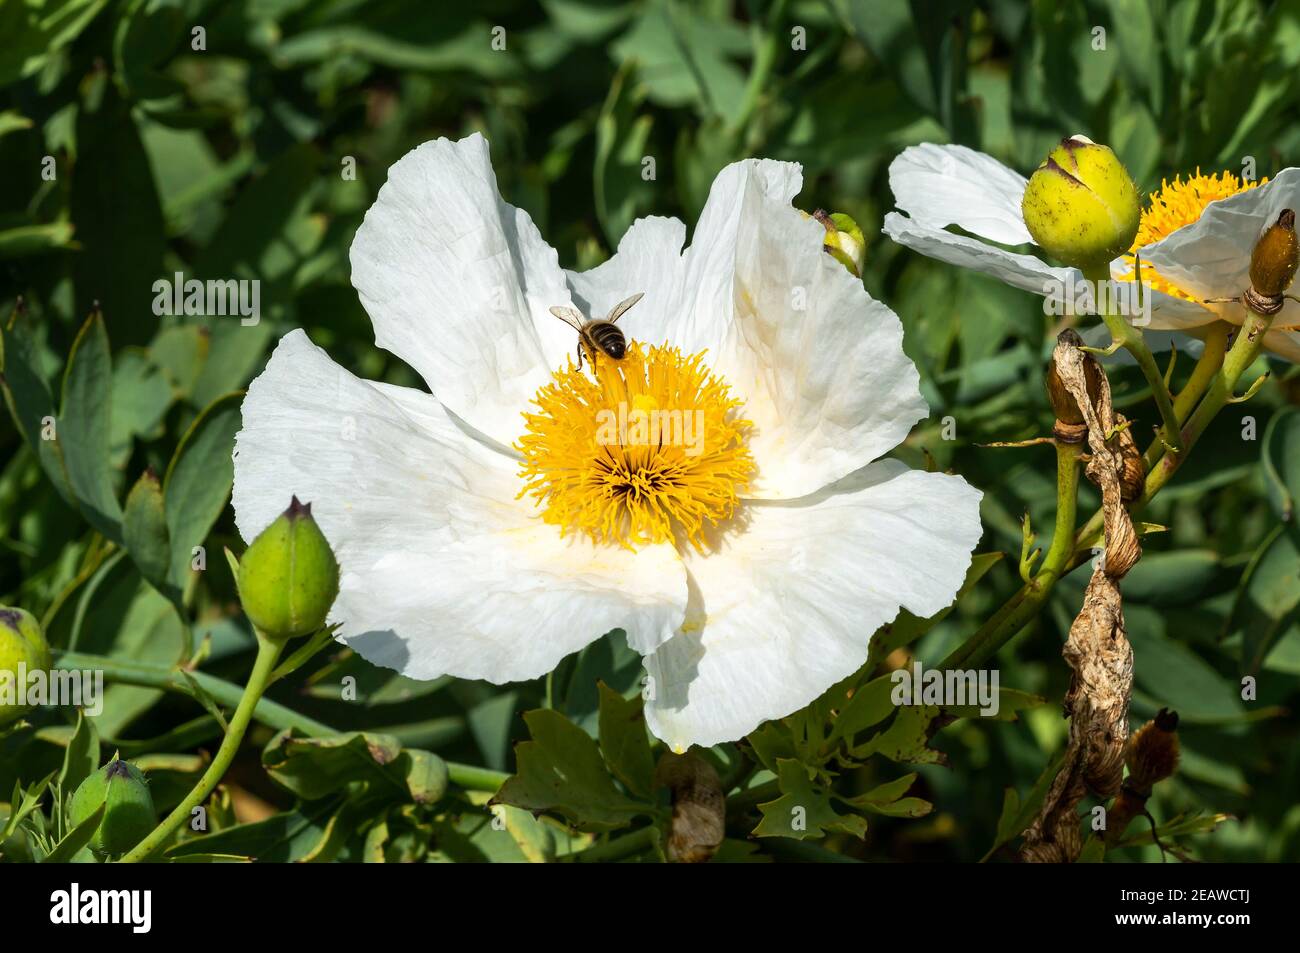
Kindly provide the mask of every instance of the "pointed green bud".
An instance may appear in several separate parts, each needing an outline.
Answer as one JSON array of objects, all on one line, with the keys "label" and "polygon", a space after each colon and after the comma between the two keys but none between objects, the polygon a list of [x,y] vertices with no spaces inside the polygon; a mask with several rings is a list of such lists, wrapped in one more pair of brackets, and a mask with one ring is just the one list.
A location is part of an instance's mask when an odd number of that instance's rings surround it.
[{"label": "pointed green bud", "polygon": [[113,760],[86,778],[78,787],[72,798],[70,808],[70,824],[74,827],[92,815],[102,803],[106,805],[105,813],[90,843],[91,850],[100,855],[115,855],[129,852],[155,827],[156,815],[153,800],[143,773],[133,765],[121,760]]},{"label": "pointed green bud", "polygon": [[865,260],[865,235],[852,217],[844,213],[827,213],[819,208],[812,216],[825,228],[827,233],[823,243],[823,250],[829,254],[842,264],[856,277],[862,277]]},{"label": "pointed green bud", "polygon": [[48,671],[52,664],[50,650],[38,621],[23,609],[0,606],[0,726],[4,726],[29,712],[34,706],[17,704],[15,700],[20,696],[20,681],[26,678],[26,674],[37,670]]},{"label": "pointed green bud", "polygon": [[238,584],[243,607],[250,620],[268,638],[281,640],[309,634],[321,628],[338,591],[338,565],[329,544],[311,515],[310,504],[301,504],[295,495],[289,508],[253,541],[240,561]]},{"label": "pointed green bud", "polygon": [[1022,199],[1022,213],[1027,227],[1035,242],[1051,256],[1066,264],[1082,268],[1104,265],[1129,250],[1136,235],[1141,216],[1136,186],[1123,165],[1109,147],[1094,143],[1081,135],[1064,139],[1031,176]]}]

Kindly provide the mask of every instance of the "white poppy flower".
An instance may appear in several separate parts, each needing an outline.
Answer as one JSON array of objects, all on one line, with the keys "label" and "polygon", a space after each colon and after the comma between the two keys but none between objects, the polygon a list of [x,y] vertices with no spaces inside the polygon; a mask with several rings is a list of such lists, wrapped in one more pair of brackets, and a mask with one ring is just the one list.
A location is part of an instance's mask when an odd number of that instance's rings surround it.
[{"label": "white poppy flower", "polygon": [[[247,394],[236,449],[234,502],[240,532],[250,540],[280,512],[291,493],[309,502],[341,565],[340,594],[331,615],[344,642],[371,661],[423,680],[447,674],[499,683],[535,678],[610,629],[622,628],[649,671],[647,718],[653,732],[676,749],[740,738],[764,720],[795,712],[863,663],[871,634],[903,608],[926,617],[952,602],[980,534],[979,493],[959,478],[879,461],[927,412],[897,317],[822,249],[824,228],[790,206],[802,183],[799,166],[759,159],[732,164],[717,177],[689,250],[681,221],[644,217],[626,233],[613,259],[585,273],[565,272],[527,214],[499,196],[484,138],[427,142],[396,163],[351,246],[352,279],[375,326],[377,341],[419,371],[432,393],[357,379],[296,330],[285,336]],[[601,441],[599,411],[634,408],[699,410],[705,422],[700,446]],[[631,341],[626,358],[576,370],[572,361],[579,336],[547,309],[574,306],[597,317],[637,291],[645,296],[618,324]]]},{"label": "white poppy flower", "polygon": [[[1219,176],[1196,175],[1163,182],[1161,190],[1149,197],[1132,251],[1110,263],[1112,279],[1133,281],[1135,253],[1140,253],[1144,284],[1152,296],[1150,329],[1188,331],[1221,319],[1240,326],[1246,313],[1240,303],[1202,303],[1205,299],[1236,297],[1249,286],[1249,260],[1256,240],[1284,208],[1300,209],[1300,168],[1286,168],[1269,181],[1244,183],[1228,171]],[[1075,286],[1083,277],[1077,269],[1051,266],[1035,256],[1013,252],[1004,247],[1033,244],[1020,210],[1027,179],[989,156],[959,145],[926,144],[905,149],[890,165],[889,176],[896,203],[905,214],[887,213],[883,231],[896,241],[929,257],[990,274],[1013,286],[1045,296],[1050,287]],[[1289,329],[1300,326],[1300,305],[1288,300],[1264,339],[1265,347],[1292,361],[1300,361],[1300,335]],[[954,224],[970,234],[962,236],[946,229]]]}]

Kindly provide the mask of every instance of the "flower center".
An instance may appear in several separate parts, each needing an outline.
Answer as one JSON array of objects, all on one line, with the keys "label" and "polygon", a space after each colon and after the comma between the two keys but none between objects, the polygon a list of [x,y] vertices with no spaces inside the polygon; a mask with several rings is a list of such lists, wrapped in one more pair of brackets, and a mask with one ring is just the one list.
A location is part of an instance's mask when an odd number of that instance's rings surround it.
[{"label": "flower center", "polygon": [[[1183,181],[1179,175],[1171,182],[1162,179],[1162,188],[1151,196],[1148,208],[1143,211],[1138,232],[1129,253],[1123,257],[1132,267],[1137,252],[1171,234],[1179,228],[1197,221],[1211,202],[1237,194],[1267,182],[1268,178],[1245,182],[1226,170],[1220,176],[1202,175],[1198,167],[1196,174]],[[1147,262],[1142,262],[1142,278],[1146,286],[1186,300],[1198,300],[1158,274]],[[1131,281],[1137,277],[1133,269],[1125,277]]]},{"label": "flower center", "polygon": [[525,412],[526,430],[515,447],[523,454],[521,497],[527,495],[543,506],[543,519],[566,534],[577,530],[597,542],[615,543],[630,548],[646,544],[684,540],[702,550],[704,531],[731,517],[755,468],[746,443],[750,422],[736,417],[741,401],[731,396],[728,385],[703,365],[703,352],[690,357],[667,345],[646,347],[630,341],[624,358],[617,362],[598,354],[592,377],[569,362],[533,398],[538,412]]}]

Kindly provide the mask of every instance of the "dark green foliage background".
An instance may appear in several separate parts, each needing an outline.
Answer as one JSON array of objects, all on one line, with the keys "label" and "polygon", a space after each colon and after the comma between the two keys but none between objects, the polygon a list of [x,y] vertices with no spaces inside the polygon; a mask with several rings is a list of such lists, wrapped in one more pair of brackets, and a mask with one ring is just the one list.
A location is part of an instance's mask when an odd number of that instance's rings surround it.
[{"label": "dark green foliage background", "polygon": [[[983,550],[1010,553],[918,648],[935,662],[1016,589],[1021,514],[1050,533],[1055,481],[1050,449],[990,450],[976,444],[1046,434],[1051,424],[1040,375],[1056,327],[1035,298],[901,250],[878,232],[891,201],[886,168],[905,145],[925,141],[961,141],[1029,172],[1061,135],[1081,132],[1114,146],[1144,190],[1177,172],[1236,170],[1252,155],[1262,177],[1300,160],[1300,4],[1179,0],[1087,2],[684,2],[657,0],[431,3],[420,0],[55,0],[35,9],[23,0],[0,0],[0,319],[15,316],[55,394],[76,333],[97,300],[114,356],[111,422],[112,493],[119,502],[148,465],[161,474],[199,411],[256,376],[277,336],[299,325],[354,373],[419,386],[414,373],[374,345],[368,320],[349,282],[348,246],[393,161],[427,138],[485,133],[504,197],[529,211],[568,268],[600,263],[635,216],[667,213],[693,224],[718,168],[749,154],[800,161],[806,169],[800,206],[852,213],[868,235],[866,286],[900,314],[933,414],[897,453],[919,467],[930,457],[985,490]],[[1248,567],[1280,525],[1277,488],[1300,469],[1300,439],[1292,440],[1300,387],[1293,369],[1281,364],[1251,404],[1230,408],[1144,518],[1167,526],[1125,586],[1136,661],[1135,722],[1167,704],[1183,714],[1184,770],[1152,802],[1158,820],[1189,810],[1235,815],[1215,832],[1181,842],[1201,859],[1300,859],[1300,747],[1293,710],[1300,704],[1300,628],[1294,616],[1300,557],[1271,571],[1269,595],[1252,590]],[[59,495],[8,414],[0,418],[0,601],[48,614],[53,645],[167,665],[181,656],[186,632],[169,602],[146,585],[129,559],[98,572],[101,540]],[[1000,654],[1002,683],[1049,699],[1014,723],[959,721],[936,737],[951,766],[923,768],[915,792],[937,806],[922,820],[873,818],[865,843],[837,834],[823,846],[863,859],[979,859],[991,846],[1007,786],[1026,792],[1064,738],[1062,639],[1082,595],[1085,569],[1064,580],[1040,619]],[[527,735],[519,712],[541,705],[545,684],[409,683],[342,653],[274,696],[335,727],[380,729],[458,760],[509,771],[511,742]],[[106,740],[160,756],[156,798],[173,804],[213,735],[167,734],[204,716],[191,698],[117,686],[97,727]],[[212,638],[205,671],[242,681],[253,646],[220,547],[242,550],[227,506],[207,537],[208,565],[186,603],[197,639]],[[188,277],[261,279],[263,321],[157,317],[151,308],[153,280],[181,271]],[[631,691],[640,672],[617,638],[604,640],[562,666],[551,689],[560,709],[594,732],[597,678]],[[0,740],[0,793],[58,767],[68,740],[59,712],[43,712],[33,728]],[[1239,698],[1244,611],[1280,632],[1251,703]],[[1156,415],[1130,368],[1114,374],[1118,399],[1145,437]],[[292,801],[258,772],[255,757],[240,768],[240,782],[278,806]],[[855,791],[900,775],[888,762],[843,781]],[[209,492],[226,493],[230,465],[214,455]],[[1281,478],[1261,467],[1266,430],[1276,416],[1272,453]],[[338,701],[338,678],[357,677],[361,702]],[[1149,847],[1119,852],[1117,859],[1159,859]],[[206,28],[206,51],[191,49],[192,26]],[[943,417],[955,418],[957,440],[940,439]],[[491,49],[493,26],[505,26],[506,50]],[[641,179],[644,155],[656,158],[656,180]],[[806,51],[791,50],[793,27],[806,30]],[[1255,418],[1257,439],[1243,439],[1243,416]],[[1106,49],[1092,49],[1096,26],[1106,28]],[[42,178],[43,157],[54,157],[55,179]]]}]

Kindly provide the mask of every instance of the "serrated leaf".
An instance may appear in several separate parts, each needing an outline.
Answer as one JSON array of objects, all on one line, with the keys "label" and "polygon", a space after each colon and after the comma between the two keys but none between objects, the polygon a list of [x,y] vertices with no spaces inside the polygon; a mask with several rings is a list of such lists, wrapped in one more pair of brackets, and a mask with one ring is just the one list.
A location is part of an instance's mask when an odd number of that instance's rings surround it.
[{"label": "serrated leaf", "polygon": [[933,809],[933,805],[920,798],[903,796],[911,787],[917,777],[916,773],[911,773],[900,778],[880,785],[861,795],[852,798],[844,799],[844,803],[856,809],[869,811],[887,816],[917,818],[929,814]]},{"label": "serrated leaf", "polygon": [[931,722],[940,714],[940,709],[934,706],[900,706],[896,716],[887,728],[863,744],[852,749],[851,754],[855,760],[864,760],[871,755],[878,754],[897,762],[936,764],[947,764],[946,756],[928,746]]},{"label": "serrated leaf", "polygon": [[611,772],[635,795],[645,798],[650,797],[653,784],[654,764],[645,722],[642,697],[639,693],[631,699],[625,699],[602,682],[599,685],[600,701],[599,716],[599,743],[601,752]]},{"label": "serrated leaf", "polygon": [[[356,782],[371,782],[377,792],[388,791],[397,799],[405,800],[411,790],[407,786],[407,771],[413,769],[410,760],[401,760],[402,745],[391,736],[365,732],[355,732],[323,738],[303,737],[293,729],[285,729],[273,738],[262,754],[263,765],[274,780],[304,800],[317,800]],[[420,777],[414,781],[422,793],[427,793]],[[437,766],[425,764],[435,771]]]},{"label": "serrated leaf", "polygon": [[597,744],[580,728],[554,710],[535,710],[523,714],[532,739],[515,745],[516,773],[505,782],[491,802],[510,805],[531,811],[555,811],[582,829],[596,831],[613,830],[628,825],[636,816],[650,813],[649,806],[636,801],[617,791]]},{"label": "serrated leaf", "polygon": [[781,759],[777,766],[778,781],[782,794],[779,799],[758,805],[763,818],[753,831],[753,836],[784,837],[797,839],[820,838],[832,831],[844,832],[860,838],[866,835],[867,825],[865,820],[855,815],[837,813],[833,805],[831,793],[815,783],[802,763],[792,759]]}]

